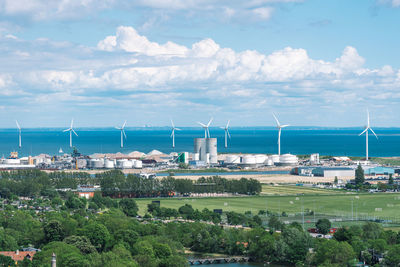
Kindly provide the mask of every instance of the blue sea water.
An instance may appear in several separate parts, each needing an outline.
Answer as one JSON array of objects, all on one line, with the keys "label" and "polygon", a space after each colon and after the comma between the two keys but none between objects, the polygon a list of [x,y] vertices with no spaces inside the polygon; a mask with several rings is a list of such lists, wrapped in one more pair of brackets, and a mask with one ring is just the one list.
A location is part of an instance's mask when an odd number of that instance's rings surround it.
[{"label": "blue sea water", "polygon": [[[77,128],[78,137],[73,136],[73,144],[82,154],[103,153],[114,153],[119,152],[128,153],[136,150],[147,153],[154,149],[167,153],[174,151],[193,151],[194,138],[204,136],[204,132],[199,128],[184,128],[176,133],[176,148],[172,149],[172,141],[170,137],[170,129],[166,127],[160,128],[126,128],[127,137],[124,148],[120,148],[120,132],[112,128],[91,129],[87,128]],[[358,136],[363,129],[359,128],[339,128],[335,129],[306,127],[304,128],[287,128],[282,131],[281,144],[282,153],[302,154],[319,153],[323,155],[352,156],[365,156],[365,136]],[[22,129],[22,148],[18,149],[18,133],[16,129],[0,129],[0,155],[8,156],[11,151],[18,151],[22,156],[44,153],[52,155],[57,154],[60,147],[68,154],[71,150],[69,146],[69,134],[64,132],[60,129],[40,128],[42,129]],[[251,128],[234,128],[230,129],[231,137],[228,148],[224,149],[224,130],[217,128],[210,128],[211,136],[218,138],[218,152],[247,153],[265,153],[272,154],[277,153],[277,129],[270,127],[253,127]],[[400,156],[400,128],[375,128],[379,140],[370,134],[369,139],[369,156]]]}]

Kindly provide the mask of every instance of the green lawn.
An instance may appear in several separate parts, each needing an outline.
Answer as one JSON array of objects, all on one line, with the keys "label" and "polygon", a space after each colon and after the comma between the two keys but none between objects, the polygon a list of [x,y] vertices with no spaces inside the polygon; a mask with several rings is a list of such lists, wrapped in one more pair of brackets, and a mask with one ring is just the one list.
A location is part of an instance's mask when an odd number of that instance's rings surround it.
[{"label": "green lawn", "polygon": [[264,195],[291,195],[306,194],[310,195],[331,194],[343,194],[347,192],[340,190],[324,189],[309,187],[290,185],[262,185],[262,190],[261,194]]},{"label": "green lawn", "polygon": [[[360,218],[364,216],[375,216],[380,218],[389,219],[400,221],[400,194],[381,193],[379,194],[347,194],[325,195],[283,196],[266,196],[244,197],[220,197],[198,198],[175,198],[171,199],[165,198],[159,198],[162,207],[178,208],[186,203],[191,204],[194,208],[201,209],[205,208],[212,209],[221,208],[225,211],[234,211],[242,213],[249,210],[256,214],[259,210],[263,210],[267,209],[275,212],[284,211],[289,214],[301,213],[302,209],[302,202],[305,209],[315,210],[319,214],[325,214],[333,216],[351,216],[352,212],[352,200],[353,202],[353,216]],[[139,213],[143,215],[152,199],[136,199],[140,209]]]}]

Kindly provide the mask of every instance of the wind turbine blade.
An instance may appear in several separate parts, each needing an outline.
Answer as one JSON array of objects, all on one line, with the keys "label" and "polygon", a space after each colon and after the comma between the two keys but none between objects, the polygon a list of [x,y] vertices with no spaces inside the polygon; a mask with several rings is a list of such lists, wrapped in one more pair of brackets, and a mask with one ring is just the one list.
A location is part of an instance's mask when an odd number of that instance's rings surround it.
[{"label": "wind turbine blade", "polygon": [[211,138],[209,128],[207,127],[208,138]]},{"label": "wind turbine blade", "polygon": [[372,129],[373,128],[369,128],[373,134],[374,134],[377,139],[378,139],[377,135],[375,133]]},{"label": "wind turbine blade", "polygon": [[124,130],[125,129],[121,129],[122,132],[126,140],[127,137]]},{"label": "wind turbine blade", "polygon": [[228,134],[229,139],[231,139],[231,137],[228,129],[226,130],[227,132],[227,136]]},{"label": "wind turbine blade", "polygon": [[77,136],[79,135],[74,131],[76,130],[72,129],[70,130]]},{"label": "wind turbine blade", "polygon": [[203,127],[208,127],[206,125],[200,122],[196,122]]},{"label": "wind turbine blade", "polygon": [[221,129],[226,130],[226,127],[218,127]]},{"label": "wind turbine blade", "polygon": [[70,128],[63,130],[63,132],[66,132],[71,130],[71,128]]},{"label": "wind turbine blade", "polygon": [[278,127],[280,127],[280,124],[277,118],[273,112],[272,114],[276,122]]},{"label": "wind turbine blade", "polygon": [[229,126],[230,120],[228,120],[226,127],[228,130]]},{"label": "wind turbine blade", "polygon": [[359,134],[359,136],[360,136],[365,133],[368,129],[367,127],[364,131]]},{"label": "wind turbine blade", "polygon": [[72,130],[73,126],[73,120],[74,122],[73,118],[71,121],[71,125],[70,127]]},{"label": "wind turbine blade", "polygon": [[282,125],[279,127],[284,128],[289,126],[291,125]]},{"label": "wind turbine blade", "polygon": [[176,130],[181,131],[181,129],[179,128],[173,128]]},{"label": "wind turbine blade", "polygon": [[213,118],[212,116],[209,122],[208,122],[207,126],[208,128],[213,120]]},{"label": "wind turbine blade", "polygon": [[170,119],[172,127],[173,128],[175,128],[174,124],[172,119]]},{"label": "wind turbine blade", "polygon": [[171,133],[170,137],[171,139],[174,135],[174,128]]},{"label": "wind turbine blade", "polygon": [[21,130],[21,128],[17,120],[16,119],[16,124],[18,129]]},{"label": "wind turbine blade", "polygon": [[369,111],[367,108],[367,128],[371,127],[370,126],[370,120]]},{"label": "wind turbine blade", "polygon": [[115,129],[120,130],[123,128],[117,127],[115,127]]},{"label": "wind turbine blade", "polygon": [[120,128],[124,129],[126,125],[126,121],[125,119],[123,126]]}]

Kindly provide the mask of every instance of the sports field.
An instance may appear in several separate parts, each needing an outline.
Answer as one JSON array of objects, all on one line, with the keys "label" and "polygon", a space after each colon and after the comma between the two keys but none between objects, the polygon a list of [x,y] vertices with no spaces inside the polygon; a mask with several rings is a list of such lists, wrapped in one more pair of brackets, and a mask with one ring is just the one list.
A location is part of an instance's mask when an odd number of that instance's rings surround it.
[{"label": "sports field", "polygon": [[342,190],[326,189],[311,187],[300,186],[292,185],[264,185],[266,184],[262,185],[262,190],[261,195],[290,195],[307,194],[311,195],[332,194],[344,194],[347,192]]},{"label": "sports field", "polygon": [[[225,211],[234,211],[242,213],[246,211],[251,211],[256,214],[259,210],[268,210],[280,213],[284,211],[289,214],[301,213],[303,204],[304,210],[313,210],[318,214],[323,214],[340,217],[347,216],[353,216],[354,218],[373,217],[386,220],[400,221],[400,193],[385,193],[367,194],[360,194],[310,195],[276,196],[235,197],[181,198],[171,198],[169,199],[159,198],[162,207],[177,208],[187,203],[198,209],[208,208],[209,209],[222,209]],[[153,199],[138,199],[137,202],[140,209],[139,213],[143,215],[146,212],[147,206]]]}]

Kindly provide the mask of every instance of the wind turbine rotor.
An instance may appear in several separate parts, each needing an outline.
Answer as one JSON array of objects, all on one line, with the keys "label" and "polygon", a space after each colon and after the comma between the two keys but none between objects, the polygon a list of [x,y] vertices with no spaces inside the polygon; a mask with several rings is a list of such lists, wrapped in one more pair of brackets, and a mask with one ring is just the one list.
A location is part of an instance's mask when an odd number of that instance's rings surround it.
[{"label": "wind turbine rotor", "polygon": [[371,129],[371,131],[375,136],[378,140],[378,137],[372,129],[373,128],[369,128],[370,131]]}]

